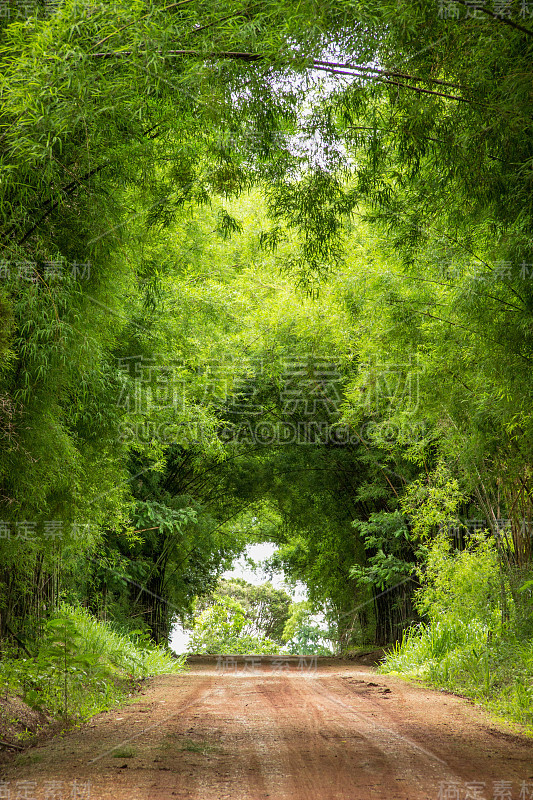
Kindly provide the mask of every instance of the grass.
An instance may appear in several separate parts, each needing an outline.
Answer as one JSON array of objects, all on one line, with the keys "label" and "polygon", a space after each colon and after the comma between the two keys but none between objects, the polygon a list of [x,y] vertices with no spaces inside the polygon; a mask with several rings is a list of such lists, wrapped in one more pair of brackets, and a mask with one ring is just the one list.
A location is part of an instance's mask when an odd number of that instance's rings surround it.
[{"label": "grass", "polygon": [[112,754],[114,758],[131,758],[135,757],[136,753],[135,749],[131,747],[123,747],[121,748],[117,748]]},{"label": "grass", "polygon": [[24,754],[19,754],[15,757],[14,762],[17,766],[21,766],[23,767],[38,763],[42,761],[43,757],[41,754],[35,753],[22,753]]},{"label": "grass", "polygon": [[48,622],[36,653],[32,658],[7,658],[0,663],[0,690],[21,696],[33,708],[44,711],[53,716],[73,720],[85,719],[120,703],[133,693],[140,680],[153,675],[182,672],[185,668],[185,657],[175,659],[167,649],[150,644],[145,637],[121,632],[108,623],[96,620],[86,609],[64,604]]},{"label": "grass", "polygon": [[405,632],[401,643],[388,652],[380,668],[381,672],[391,672],[422,680],[430,685],[452,691],[473,699],[501,717],[533,729],[533,617],[531,604],[533,583],[529,569],[508,568],[500,563],[494,541],[481,536],[471,539],[463,551],[452,550],[446,537],[436,538],[428,551],[425,571],[421,572],[422,586],[415,599],[418,610],[428,622],[410,628]]},{"label": "grass", "polygon": [[169,751],[172,752],[178,751],[185,752],[198,753],[204,755],[208,755],[215,752],[220,752],[220,745],[211,743],[207,741],[188,738],[183,739],[181,734],[175,732],[168,735],[166,739],[162,744],[163,755],[167,755]]},{"label": "grass", "polygon": [[206,742],[196,742],[190,739],[188,739],[183,742],[182,748],[179,748],[183,751],[194,752],[205,754],[212,752],[216,749],[214,746]]},{"label": "grass", "polygon": [[488,638],[481,625],[462,626],[459,620],[415,628],[407,631],[401,644],[397,645],[386,657],[380,668],[381,672],[392,672],[419,679],[435,687],[457,692],[478,702],[505,719],[520,723],[533,731],[533,642],[528,639],[523,640],[510,630],[495,639]]}]

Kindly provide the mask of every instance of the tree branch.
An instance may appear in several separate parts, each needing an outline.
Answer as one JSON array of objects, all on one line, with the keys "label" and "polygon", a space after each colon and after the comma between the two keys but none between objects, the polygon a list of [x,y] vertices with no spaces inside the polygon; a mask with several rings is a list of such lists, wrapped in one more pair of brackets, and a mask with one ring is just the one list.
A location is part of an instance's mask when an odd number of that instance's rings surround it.
[{"label": "tree branch", "polygon": [[444,86],[463,90],[465,87],[458,84],[434,78],[422,77],[414,76],[407,73],[385,70],[372,67],[367,67],[355,64],[354,65],[346,63],[316,60],[313,60],[313,64],[338,69],[347,69],[362,72],[369,72],[390,77],[394,77],[407,79],[415,81],[423,81],[433,83]]},{"label": "tree branch", "polygon": [[[530,30],[506,18],[480,6],[480,5],[476,3],[475,10],[483,13],[504,24],[506,24],[524,33],[529,36],[533,36],[533,31]],[[472,9],[472,0],[453,0],[468,8]]]},{"label": "tree branch", "polygon": [[[60,202],[58,199],[56,202],[51,205],[37,221],[24,235],[17,243],[20,247],[49,215],[51,213],[59,206]],[[99,172],[111,163],[108,161],[86,173],[82,176],[81,180],[84,180]],[[79,181],[73,181],[62,190],[67,194],[70,194],[79,185]],[[50,200],[45,203],[50,203]]]},{"label": "tree branch", "polygon": [[[130,26],[135,24],[150,16],[154,11],[152,10],[143,16],[130,22],[113,32],[103,39],[93,45],[91,50],[102,45],[111,38]],[[161,12],[184,5],[188,4],[194,0],[180,0],[180,2],[176,2],[157,10]]]},{"label": "tree branch", "polygon": [[[472,335],[476,335],[477,332],[465,326],[447,319],[439,317],[418,309],[410,308],[411,312],[425,316],[463,330]],[[533,362],[533,359],[517,351],[511,351],[516,355],[529,363]],[[507,347],[504,343],[491,337],[484,337],[496,345]],[[403,301],[399,300],[395,301],[389,299],[387,303],[399,303],[403,302],[407,303],[409,301]]]},{"label": "tree branch", "polygon": [[334,74],[344,75],[354,77],[365,77],[369,80],[373,80],[377,82],[381,82],[386,84],[410,89],[418,93],[427,94],[438,96],[445,98],[467,103],[474,103],[472,101],[462,97],[413,86],[402,82],[392,80],[376,75],[358,75],[354,72],[350,72],[333,68],[317,65],[312,68]]}]

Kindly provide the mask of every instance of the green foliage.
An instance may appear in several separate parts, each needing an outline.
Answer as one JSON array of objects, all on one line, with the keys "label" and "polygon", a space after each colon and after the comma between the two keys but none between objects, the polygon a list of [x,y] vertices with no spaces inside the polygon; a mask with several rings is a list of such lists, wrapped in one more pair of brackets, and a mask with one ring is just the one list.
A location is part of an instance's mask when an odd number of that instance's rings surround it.
[{"label": "green foliage", "polygon": [[263,653],[288,652],[296,654],[311,654],[330,655],[332,650],[323,643],[330,636],[312,621],[313,613],[310,602],[291,603],[290,598],[283,590],[274,589],[270,583],[256,586],[234,578],[220,581],[213,595],[202,600],[196,609],[201,610],[195,617],[189,646],[190,652],[229,653]]},{"label": "green foliage", "polygon": [[402,500],[402,506],[405,513],[409,515],[414,535],[420,540],[434,536],[436,532],[449,524],[457,521],[458,508],[464,501],[464,496],[460,491],[458,480],[450,475],[445,463],[439,463],[429,477],[421,478],[410,483]]},{"label": "green foliage", "polygon": [[[417,604],[426,621],[407,630],[402,640],[385,659],[382,670],[402,673],[426,680],[436,686],[457,691],[482,702],[495,711],[523,723],[533,724],[530,686],[533,675],[533,624],[529,597],[513,602],[512,585],[524,580],[519,574],[504,575],[503,588],[499,575],[498,555],[495,544],[480,536],[472,538],[466,550],[453,552],[445,537],[441,536],[429,547],[422,588],[418,592]],[[509,615],[502,620],[502,609]]]},{"label": "green foliage", "polygon": [[290,597],[284,590],[275,588],[269,582],[258,585],[250,584],[241,578],[220,579],[213,597],[215,604],[220,598],[227,597],[233,598],[244,610],[246,621],[245,630],[247,634],[263,636],[278,642],[282,641],[285,625],[288,618],[291,601]]},{"label": "green foliage", "polygon": [[242,605],[229,596],[222,596],[194,619],[194,625],[187,649],[192,653],[237,654],[269,654],[279,652],[280,648],[278,643],[262,635],[255,635],[246,633],[246,612]]},{"label": "green foliage", "polygon": [[324,644],[324,632],[317,626],[304,623],[299,627],[290,641],[288,641],[286,647],[289,653],[305,655],[312,654],[323,656],[329,656],[333,655],[333,650]]},{"label": "green foliage", "polygon": [[[457,638],[482,637],[471,649],[474,665],[485,630],[500,637],[488,591],[496,592],[502,618],[520,615],[517,599],[528,597],[528,579],[519,593],[508,575],[530,566],[533,481],[532,171],[531,76],[532,35],[527,26],[489,15],[466,14],[443,18],[432,3],[261,0],[244,8],[241,2],[173,3],[121,0],[107,4],[67,1],[37,8],[24,20],[0,19],[0,226],[2,233],[0,312],[0,645],[37,638],[63,595],[165,642],[174,617],[190,614],[195,597],[212,593],[218,576],[259,529],[280,547],[271,565],[308,584],[312,608],[323,607],[340,646],[371,639],[380,643],[396,640],[414,615],[411,602],[413,564],[430,548],[421,611],[428,615],[439,653]],[[477,548],[483,567],[478,600],[468,590],[468,574],[477,570],[470,550],[450,561],[437,531],[482,516],[498,552]],[[462,596],[472,603],[472,633],[453,627],[447,616]],[[63,622],[63,657],[74,657],[76,630]],[[61,522],[66,532],[56,541],[47,537],[50,521]],[[32,537],[7,536],[30,523]],[[525,704],[527,682],[512,689]],[[244,520],[253,512],[262,520],[255,528]],[[293,289],[294,277],[315,301]]]},{"label": "green foliage", "polygon": [[[499,634],[502,617],[498,556],[495,543],[480,535],[470,537],[467,548],[460,552],[450,554],[450,541],[445,535],[441,535],[434,540],[429,549],[422,573],[424,585],[417,595],[417,607],[422,614],[426,615],[431,623],[456,615],[461,607],[460,619],[465,625],[474,620],[483,625],[494,635]],[[508,585],[504,592],[509,593]]]},{"label": "green foliage", "polygon": [[[402,582],[414,572],[414,555],[413,550],[410,546],[410,533],[405,520],[398,511],[390,513],[382,512],[371,514],[368,522],[356,521],[353,524],[360,534],[368,554],[366,566],[356,565],[351,568],[350,576],[356,579],[357,584],[374,586],[383,591]],[[406,560],[409,555],[411,560]]]},{"label": "green foliage", "polygon": [[116,630],[108,623],[96,621],[85,609],[64,604],[46,623],[36,654],[31,658],[4,659],[0,668],[0,682],[5,690],[20,694],[30,706],[67,718],[84,718],[117,704],[133,691],[138,681],[151,675],[180,672],[184,670],[184,659],[173,659],[168,651],[156,647],[140,631],[127,635]]},{"label": "green foliage", "polygon": [[312,622],[313,610],[308,600],[291,604],[290,615],[285,624],[283,632],[283,640],[289,653],[306,655],[311,654],[328,656],[332,654],[332,650],[325,645],[323,641],[329,638],[328,633]]}]

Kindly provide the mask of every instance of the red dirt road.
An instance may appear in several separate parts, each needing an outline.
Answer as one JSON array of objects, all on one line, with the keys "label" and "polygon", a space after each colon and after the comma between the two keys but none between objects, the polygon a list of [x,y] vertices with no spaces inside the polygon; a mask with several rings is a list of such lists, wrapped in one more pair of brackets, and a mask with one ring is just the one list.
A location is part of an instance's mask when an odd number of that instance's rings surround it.
[{"label": "red dirt road", "polygon": [[192,666],[188,674],[156,678],[144,694],[125,708],[97,716],[82,728],[29,750],[4,770],[0,797],[20,800],[226,800],[437,800],[533,800],[533,741],[525,736],[511,734],[465,700],[376,674],[371,668],[331,661],[320,663],[317,669],[299,668],[295,661],[282,671],[279,664],[264,658],[230,669],[217,667],[215,660]]}]

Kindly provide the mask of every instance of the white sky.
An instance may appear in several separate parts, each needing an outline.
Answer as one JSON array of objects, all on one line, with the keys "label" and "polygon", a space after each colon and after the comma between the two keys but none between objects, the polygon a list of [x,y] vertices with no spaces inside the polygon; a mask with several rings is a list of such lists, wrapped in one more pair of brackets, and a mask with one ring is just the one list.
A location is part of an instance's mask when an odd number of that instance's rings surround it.
[{"label": "white sky", "polygon": [[284,589],[296,601],[306,600],[307,596],[306,588],[303,583],[298,583],[294,591],[284,583],[284,573],[275,573],[271,579],[266,575],[262,569],[252,570],[246,561],[246,556],[255,562],[262,562],[271,557],[277,549],[276,545],[272,543],[262,543],[249,545],[246,550],[246,554],[234,562],[233,568],[223,574],[223,578],[237,577],[242,578],[252,584],[258,585],[270,580],[274,587]]}]

